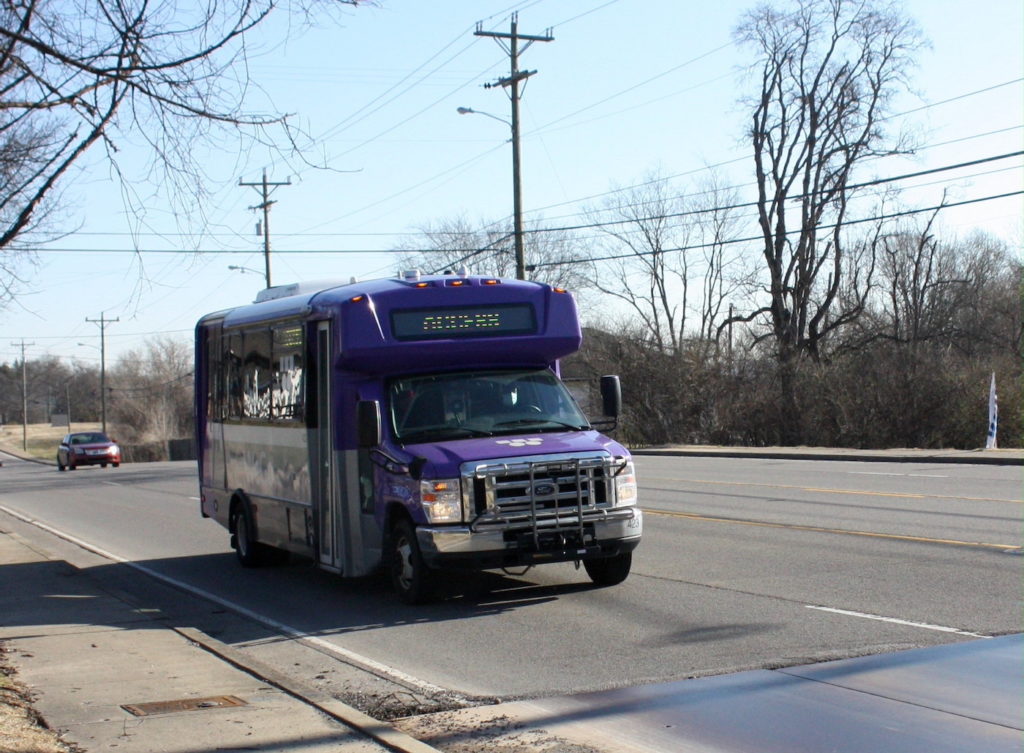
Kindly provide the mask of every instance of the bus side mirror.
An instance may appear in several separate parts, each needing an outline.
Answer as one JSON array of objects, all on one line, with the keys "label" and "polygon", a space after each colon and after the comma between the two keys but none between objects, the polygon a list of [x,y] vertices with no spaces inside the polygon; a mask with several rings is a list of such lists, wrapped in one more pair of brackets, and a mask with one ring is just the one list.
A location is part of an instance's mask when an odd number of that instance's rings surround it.
[{"label": "bus side mirror", "polygon": [[380,406],[377,401],[358,401],[357,406],[358,440],[360,449],[370,449],[378,447],[381,443],[381,423]]},{"label": "bus side mirror", "polygon": [[600,378],[600,389],[602,400],[602,412],[604,416],[616,418],[621,414],[621,389],[619,377],[616,375],[607,375]]}]

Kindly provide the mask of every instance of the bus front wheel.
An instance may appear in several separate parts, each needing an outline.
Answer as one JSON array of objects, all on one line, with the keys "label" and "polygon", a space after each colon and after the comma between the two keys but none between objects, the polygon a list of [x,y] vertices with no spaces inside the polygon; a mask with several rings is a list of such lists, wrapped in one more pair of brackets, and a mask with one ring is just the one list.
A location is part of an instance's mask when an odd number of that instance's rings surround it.
[{"label": "bus front wheel", "polygon": [[583,564],[588,575],[596,586],[612,586],[623,582],[627,577],[631,568],[632,552],[626,552],[607,558],[585,560]]},{"label": "bus front wheel", "polygon": [[421,604],[431,599],[433,574],[423,560],[412,523],[407,518],[396,521],[391,533],[390,562],[390,573],[393,586],[400,598],[408,604]]}]

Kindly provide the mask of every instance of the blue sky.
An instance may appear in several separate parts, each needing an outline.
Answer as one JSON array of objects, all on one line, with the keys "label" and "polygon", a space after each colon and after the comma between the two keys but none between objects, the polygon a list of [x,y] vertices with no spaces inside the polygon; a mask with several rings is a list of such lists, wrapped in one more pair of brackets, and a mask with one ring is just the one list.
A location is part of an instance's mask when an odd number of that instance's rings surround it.
[{"label": "blue sky", "polygon": [[[349,10],[339,23],[284,38],[284,26],[267,28],[251,71],[267,98],[310,133],[331,172],[273,160],[266,152],[204,154],[208,174],[218,182],[207,206],[208,234],[196,240],[177,236],[178,225],[158,201],[146,215],[151,233],[137,236],[144,253],[136,257],[119,192],[104,166],[95,163],[66,187],[69,226],[81,229],[39,251],[37,267],[25,269],[27,284],[14,305],[0,312],[0,362],[21,357],[11,342],[30,340],[29,358],[50,354],[89,363],[98,361],[98,328],[85,318],[119,318],[107,331],[111,359],[157,335],[187,340],[196,319],[206,312],[250,302],[263,283],[261,274],[231,272],[229,264],[262,270],[261,238],[255,234],[257,193],[237,183],[258,181],[265,168],[271,181],[292,181],[275,191],[271,218],[274,281],[383,276],[394,272],[397,259],[386,251],[409,241],[421,226],[458,215],[479,222],[501,220],[511,213],[511,176],[507,126],[491,118],[456,113],[461,105],[507,119],[509,106],[503,91],[482,86],[507,73],[508,57],[494,40],[473,36],[475,26],[507,32],[509,11],[518,9],[520,33],[543,34],[550,26],[555,41],[534,43],[521,57],[521,68],[539,71],[527,82],[522,100],[524,204],[527,220],[551,225],[578,222],[583,208],[614,188],[639,183],[655,170],[671,177],[681,193],[716,163],[726,183],[746,187],[751,174],[743,110],[737,103],[745,83],[738,71],[745,59],[732,42],[731,31],[750,2],[735,0],[380,0],[377,6]],[[915,130],[923,147],[914,157],[877,161],[859,178],[885,177],[1004,154],[1022,149],[1024,14],[1017,0],[909,0],[903,4],[931,42],[914,76],[916,94],[899,102],[897,124]],[[952,201],[979,198],[1022,189],[1022,161],[1020,157],[905,182],[904,204],[931,207],[947,188]],[[1022,200],[1017,197],[949,210],[939,222],[946,233],[964,235],[980,227],[1021,248]]]}]

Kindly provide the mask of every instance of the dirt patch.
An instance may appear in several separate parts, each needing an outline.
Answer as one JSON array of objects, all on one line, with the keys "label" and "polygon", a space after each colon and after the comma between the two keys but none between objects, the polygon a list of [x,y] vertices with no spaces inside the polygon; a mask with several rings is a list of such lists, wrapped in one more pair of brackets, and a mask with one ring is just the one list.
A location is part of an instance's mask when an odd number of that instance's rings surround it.
[{"label": "dirt patch", "polygon": [[507,715],[499,715],[483,720],[474,715],[468,716],[447,712],[395,720],[391,723],[397,728],[426,743],[446,753],[608,753],[607,750],[571,741],[550,733],[543,729],[527,726]]},{"label": "dirt patch", "polygon": [[56,733],[49,729],[32,707],[32,699],[30,693],[17,682],[13,670],[6,661],[6,648],[0,643],[0,751],[7,753],[82,753],[79,747],[63,742]]},{"label": "dirt patch", "polygon": [[405,690],[383,693],[371,692],[343,692],[336,694],[338,699],[380,721],[392,721],[396,719],[464,708],[466,703],[453,697],[439,696],[430,696]]}]

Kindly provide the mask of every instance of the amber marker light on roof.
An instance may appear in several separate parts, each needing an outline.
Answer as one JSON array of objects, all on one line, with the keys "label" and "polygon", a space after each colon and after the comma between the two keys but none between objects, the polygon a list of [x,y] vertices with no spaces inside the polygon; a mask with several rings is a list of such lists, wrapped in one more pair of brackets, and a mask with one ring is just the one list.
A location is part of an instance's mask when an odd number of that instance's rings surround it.
[{"label": "amber marker light on roof", "polygon": [[365,299],[363,295],[357,295],[359,296],[355,296],[350,299],[351,302],[356,303],[360,302]]},{"label": "amber marker light on roof", "polygon": [[496,279],[488,279],[483,281],[484,286],[485,285],[496,285],[500,284],[500,281]]},{"label": "amber marker light on roof", "polygon": [[425,288],[430,286],[430,283],[426,282],[418,282],[420,283],[416,283],[415,287],[418,288]]},{"label": "amber marker light on roof", "polygon": [[462,286],[466,283],[465,282],[464,280],[454,280],[449,284],[452,286]]},{"label": "amber marker light on roof", "polygon": [[554,292],[563,294],[569,292],[564,288],[557,287],[553,288]]}]

